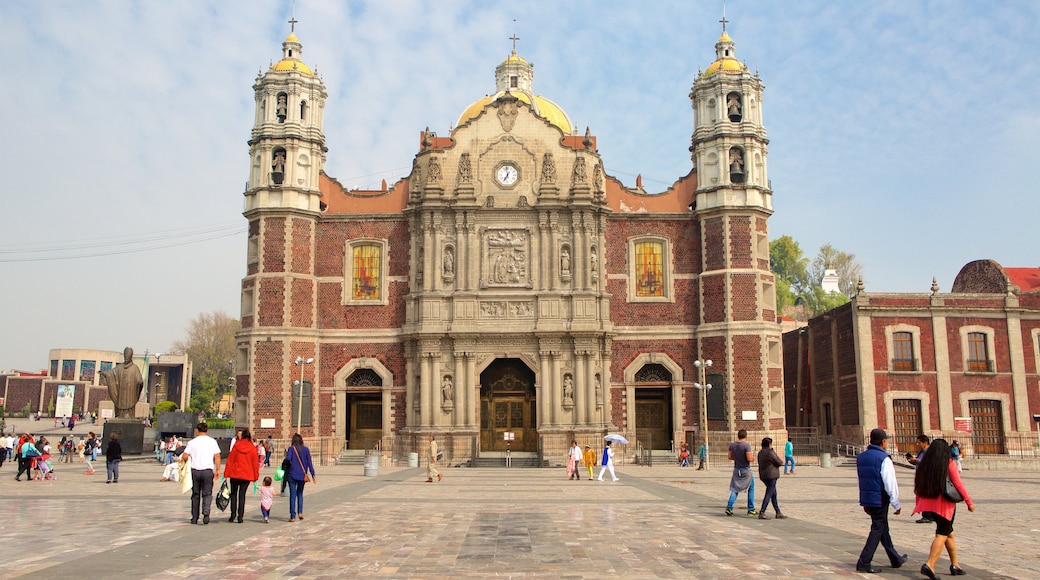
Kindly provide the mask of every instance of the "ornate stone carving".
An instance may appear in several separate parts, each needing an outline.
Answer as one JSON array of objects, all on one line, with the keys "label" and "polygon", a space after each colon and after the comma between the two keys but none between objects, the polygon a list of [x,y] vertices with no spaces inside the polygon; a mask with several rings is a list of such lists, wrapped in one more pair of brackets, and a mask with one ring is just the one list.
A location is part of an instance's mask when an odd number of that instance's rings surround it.
[{"label": "ornate stone carving", "polygon": [[584,157],[578,157],[575,161],[572,181],[575,186],[587,184],[587,174],[586,161]]},{"label": "ornate stone carving", "polygon": [[436,183],[440,181],[441,177],[441,168],[440,163],[437,157],[432,157],[429,162],[427,173],[427,183]]},{"label": "ornate stone carving", "polygon": [[552,153],[546,153],[543,157],[541,176],[541,182],[549,184],[555,183],[556,179],[556,168],[554,158]]},{"label": "ornate stone carving", "polygon": [[598,255],[596,246],[591,246],[590,251],[590,267],[591,275],[593,279],[598,279],[598,270],[599,266],[598,261]]},{"label": "ornate stone carving", "polygon": [[422,181],[422,169],[418,164],[417,160],[413,160],[413,167],[410,182],[410,191],[412,199],[419,199],[421,196],[421,191],[420,184]]},{"label": "ornate stone carving", "polygon": [[526,196],[524,195],[520,195],[517,202],[517,207],[524,208],[529,207],[529,204]]},{"label": "ornate stone carving", "polygon": [[563,281],[568,281],[571,277],[571,258],[570,251],[568,246],[563,246],[560,253],[560,276]]},{"label": "ornate stone carving", "polygon": [[573,403],[573,396],[574,392],[573,377],[569,372],[563,375],[563,384],[562,389],[564,406],[569,408]]},{"label": "ornate stone carving", "polygon": [[471,162],[469,153],[462,153],[458,167],[457,178],[458,184],[466,184],[470,183],[472,179]]},{"label": "ornate stone carving", "polygon": [[513,127],[518,114],[517,98],[507,95],[499,99],[500,105],[498,109],[497,115],[500,121],[503,131],[510,132]]},{"label": "ornate stone carving", "polygon": [[455,273],[455,259],[453,246],[446,246],[444,249],[442,262],[443,270],[443,277],[447,280],[454,279]]},{"label": "ornate stone carving", "polygon": [[600,373],[596,373],[594,377],[595,400],[597,408],[602,407],[604,402],[604,395],[602,385],[601,377]]},{"label": "ornate stone carving", "polygon": [[486,301],[480,303],[480,312],[481,318],[496,319],[519,318],[531,318],[533,315],[533,301]]},{"label": "ornate stone carving", "polygon": [[489,285],[504,286],[522,286],[528,284],[528,236],[526,231],[522,230],[490,230],[485,233],[484,244],[486,251],[486,278]]},{"label": "ornate stone carving", "polygon": [[445,411],[451,410],[453,408],[454,398],[454,385],[452,375],[443,375],[441,383],[442,407]]},{"label": "ornate stone carving", "polygon": [[490,195],[488,195],[485,201],[485,207],[490,208],[494,208],[495,206],[494,197]]}]

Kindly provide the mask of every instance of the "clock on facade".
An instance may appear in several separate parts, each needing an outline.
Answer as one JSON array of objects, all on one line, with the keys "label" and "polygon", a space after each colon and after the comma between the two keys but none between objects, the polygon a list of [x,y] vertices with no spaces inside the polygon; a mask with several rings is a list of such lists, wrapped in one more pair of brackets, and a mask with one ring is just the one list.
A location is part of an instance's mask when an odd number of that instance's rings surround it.
[{"label": "clock on facade", "polygon": [[514,165],[506,163],[499,167],[496,173],[497,181],[504,186],[512,186],[518,181],[519,175],[518,169]]}]

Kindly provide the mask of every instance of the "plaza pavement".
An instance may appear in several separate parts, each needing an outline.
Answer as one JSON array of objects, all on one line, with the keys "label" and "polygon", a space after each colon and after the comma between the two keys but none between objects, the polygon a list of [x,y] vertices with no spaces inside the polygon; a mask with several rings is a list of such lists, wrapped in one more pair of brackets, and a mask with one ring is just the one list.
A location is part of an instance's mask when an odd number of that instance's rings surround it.
[{"label": "plaza pavement", "polygon": [[[912,471],[897,469],[905,511],[890,518],[896,548],[911,555],[903,569],[891,570],[880,547],[874,563],[885,570],[879,575],[857,574],[853,566],[870,524],[858,505],[854,468],[803,467],[779,481],[781,508],[791,518],[781,521],[723,515],[730,469],[699,472],[691,468],[618,466],[619,482],[568,481],[562,469],[445,468],[443,482],[425,484],[425,469],[380,467],[378,477],[364,477],[362,466],[319,467],[317,483],[306,485],[304,521],[287,523],[287,498],[276,497],[272,523],[263,525],[256,496],[248,495],[245,524],[231,524],[215,509],[211,525],[189,525],[189,500],[175,483],[160,483],[161,466],[155,461],[124,461],[119,484],[105,485],[103,464],[95,476],[82,475],[82,464],[58,464],[56,481],[15,482],[13,462],[0,468],[0,498],[6,515],[0,524],[0,545],[4,546],[0,577],[73,578],[339,578],[362,577],[401,578],[764,578],[843,577],[922,578],[918,571],[934,532],[934,526],[912,523]],[[956,524],[960,562],[971,578],[1040,578],[1039,473],[970,471],[964,477],[979,509],[974,513],[959,509]],[[949,563],[943,556],[936,571],[947,576]],[[758,501],[765,488],[758,484]]]}]

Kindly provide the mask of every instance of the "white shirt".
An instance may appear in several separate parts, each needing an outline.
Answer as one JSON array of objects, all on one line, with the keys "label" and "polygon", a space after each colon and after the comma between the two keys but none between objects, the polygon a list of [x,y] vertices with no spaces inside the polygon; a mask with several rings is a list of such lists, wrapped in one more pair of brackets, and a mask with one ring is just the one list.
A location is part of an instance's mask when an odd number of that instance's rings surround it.
[{"label": "white shirt", "polygon": [[583,453],[580,447],[574,446],[570,447],[569,457],[574,458],[576,462],[580,462],[583,457]]},{"label": "white shirt", "polygon": [[890,499],[890,504],[894,510],[900,510],[901,506],[899,500],[899,491],[893,463],[890,457],[886,457],[883,461],[881,468],[881,476],[884,487]]},{"label": "white shirt", "polygon": [[187,445],[183,453],[188,454],[191,469],[198,470],[215,469],[214,455],[220,453],[220,449],[216,441],[207,435],[199,435],[191,440]]}]

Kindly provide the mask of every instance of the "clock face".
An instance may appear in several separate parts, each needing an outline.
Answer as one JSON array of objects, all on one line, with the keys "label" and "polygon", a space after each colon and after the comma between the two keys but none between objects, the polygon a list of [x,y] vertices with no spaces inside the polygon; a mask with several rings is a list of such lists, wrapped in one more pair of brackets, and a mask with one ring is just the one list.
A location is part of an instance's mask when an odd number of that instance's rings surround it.
[{"label": "clock face", "polygon": [[512,186],[518,181],[519,175],[517,168],[515,166],[508,164],[503,164],[497,171],[496,176],[499,183],[505,186]]}]

